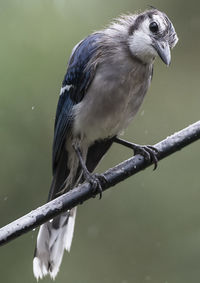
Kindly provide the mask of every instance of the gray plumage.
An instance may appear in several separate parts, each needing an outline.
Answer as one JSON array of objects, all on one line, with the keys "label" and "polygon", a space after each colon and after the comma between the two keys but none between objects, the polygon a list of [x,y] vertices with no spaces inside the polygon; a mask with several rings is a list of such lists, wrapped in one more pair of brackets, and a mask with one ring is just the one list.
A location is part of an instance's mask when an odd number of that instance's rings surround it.
[{"label": "gray plumage", "polygon": [[[176,44],[178,39],[172,23],[165,14],[153,8],[140,14],[122,16],[107,28],[91,35],[76,45],[70,58],[67,72],[62,85],[56,116],[53,152],[53,179],[49,196],[49,200],[56,197],[60,193],[70,190],[79,183],[84,181],[83,171],[76,153],[73,147],[78,147],[89,172],[93,171],[114,140],[130,123],[140,107],[152,79],[153,67],[154,60],[158,55],[168,66],[171,60],[170,51]],[[38,236],[33,265],[34,274],[37,279],[49,274],[54,279],[61,263],[64,249],[70,251],[74,228],[76,212],[76,207],[41,226]]]}]

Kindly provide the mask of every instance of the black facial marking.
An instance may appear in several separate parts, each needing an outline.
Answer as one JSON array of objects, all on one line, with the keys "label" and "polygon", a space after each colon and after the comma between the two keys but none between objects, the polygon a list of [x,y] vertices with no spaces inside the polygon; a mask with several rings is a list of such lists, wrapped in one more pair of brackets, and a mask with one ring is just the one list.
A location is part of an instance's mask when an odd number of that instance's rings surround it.
[{"label": "black facial marking", "polygon": [[137,29],[138,31],[138,29],[140,25],[144,20],[146,16],[145,14],[142,14],[138,16],[135,21],[134,25],[131,26],[129,30],[129,35],[132,35]]}]

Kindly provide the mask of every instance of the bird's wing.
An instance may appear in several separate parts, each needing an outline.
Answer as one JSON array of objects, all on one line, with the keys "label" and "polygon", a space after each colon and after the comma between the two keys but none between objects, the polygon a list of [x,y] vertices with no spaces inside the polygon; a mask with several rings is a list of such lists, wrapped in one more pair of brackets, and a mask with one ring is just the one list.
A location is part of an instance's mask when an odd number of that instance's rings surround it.
[{"label": "bird's wing", "polygon": [[53,178],[49,194],[48,201],[55,197],[60,190],[69,173],[70,168],[67,168],[68,154],[65,145],[66,141],[71,135],[71,129],[73,121],[73,112],[72,110],[73,106],[81,101],[86,93],[87,90],[94,77],[95,73],[95,66],[89,67],[88,63],[94,55],[97,50],[98,46],[97,40],[101,37],[101,33],[96,33],[89,36],[80,42],[73,50],[69,62],[66,74],[63,81],[59,99],[56,113],[54,130],[53,153],[52,160]]},{"label": "bird's wing", "polygon": [[95,69],[87,66],[88,63],[94,54],[98,47],[97,40],[101,37],[101,33],[96,33],[89,36],[78,44],[74,49],[70,58],[68,68],[62,84],[61,92],[57,108],[55,122],[54,134],[53,151],[53,172],[55,172],[62,150],[68,135],[70,136],[70,132],[73,118],[72,115],[72,107],[76,104],[80,102],[83,98],[95,74]]}]

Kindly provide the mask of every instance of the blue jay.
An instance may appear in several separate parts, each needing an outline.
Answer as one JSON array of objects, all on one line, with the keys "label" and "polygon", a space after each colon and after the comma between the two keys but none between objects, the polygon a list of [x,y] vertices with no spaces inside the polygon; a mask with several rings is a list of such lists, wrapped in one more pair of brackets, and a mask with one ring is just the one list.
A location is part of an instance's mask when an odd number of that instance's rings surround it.
[{"label": "blue jay", "polygon": [[[163,13],[154,8],[138,14],[125,15],[116,20],[105,29],[94,33],[90,35],[75,46],[70,57],[66,74],[63,81],[57,108],[55,123],[53,149],[53,178],[48,199],[49,201],[61,194],[70,190],[85,180],[89,181],[95,189],[101,190],[99,176],[92,174],[96,166],[114,142],[127,146],[142,154],[156,164],[154,148],[149,146],[141,146],[122,140],[118,136],[132,121],[142,102],[152,79],[154,59],[159,56],[166,65],[170,65],[171,57],[170,50],[175,46],[178,40],[174,27],[168,17]],[[70,251],[74,228],[76,212],[76,207],[43,224],[40,228],[38,235],[33,264],[34,275],[38,279],[48,274],[54,279],[58,272],[62,260],[64,249]]]}]

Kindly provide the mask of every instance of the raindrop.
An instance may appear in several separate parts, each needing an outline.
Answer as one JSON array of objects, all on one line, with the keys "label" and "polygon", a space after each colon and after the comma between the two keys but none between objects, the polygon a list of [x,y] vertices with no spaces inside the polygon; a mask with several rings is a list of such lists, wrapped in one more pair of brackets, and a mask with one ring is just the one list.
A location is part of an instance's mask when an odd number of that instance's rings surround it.
[{"label": "raindrop", "polygon": [[151,276],[149,275],[148,274],[145,278],[146,281],[151,281]]},{"label": "raindrop", "polygon": [[160,248],[161,244],[160,242],[156,242],[156,247],[159,248]]},{"label": "raindrop", "polygon": [[141,113],[141,116],[144,116],[144,109]]},{"label": "raindrop", "polygon": [[89,227],[88,230],[88,236],[92,238],[93,238],[97,237],[99,233],[99,228],[97,227],[99,226],[93,225]]}]

